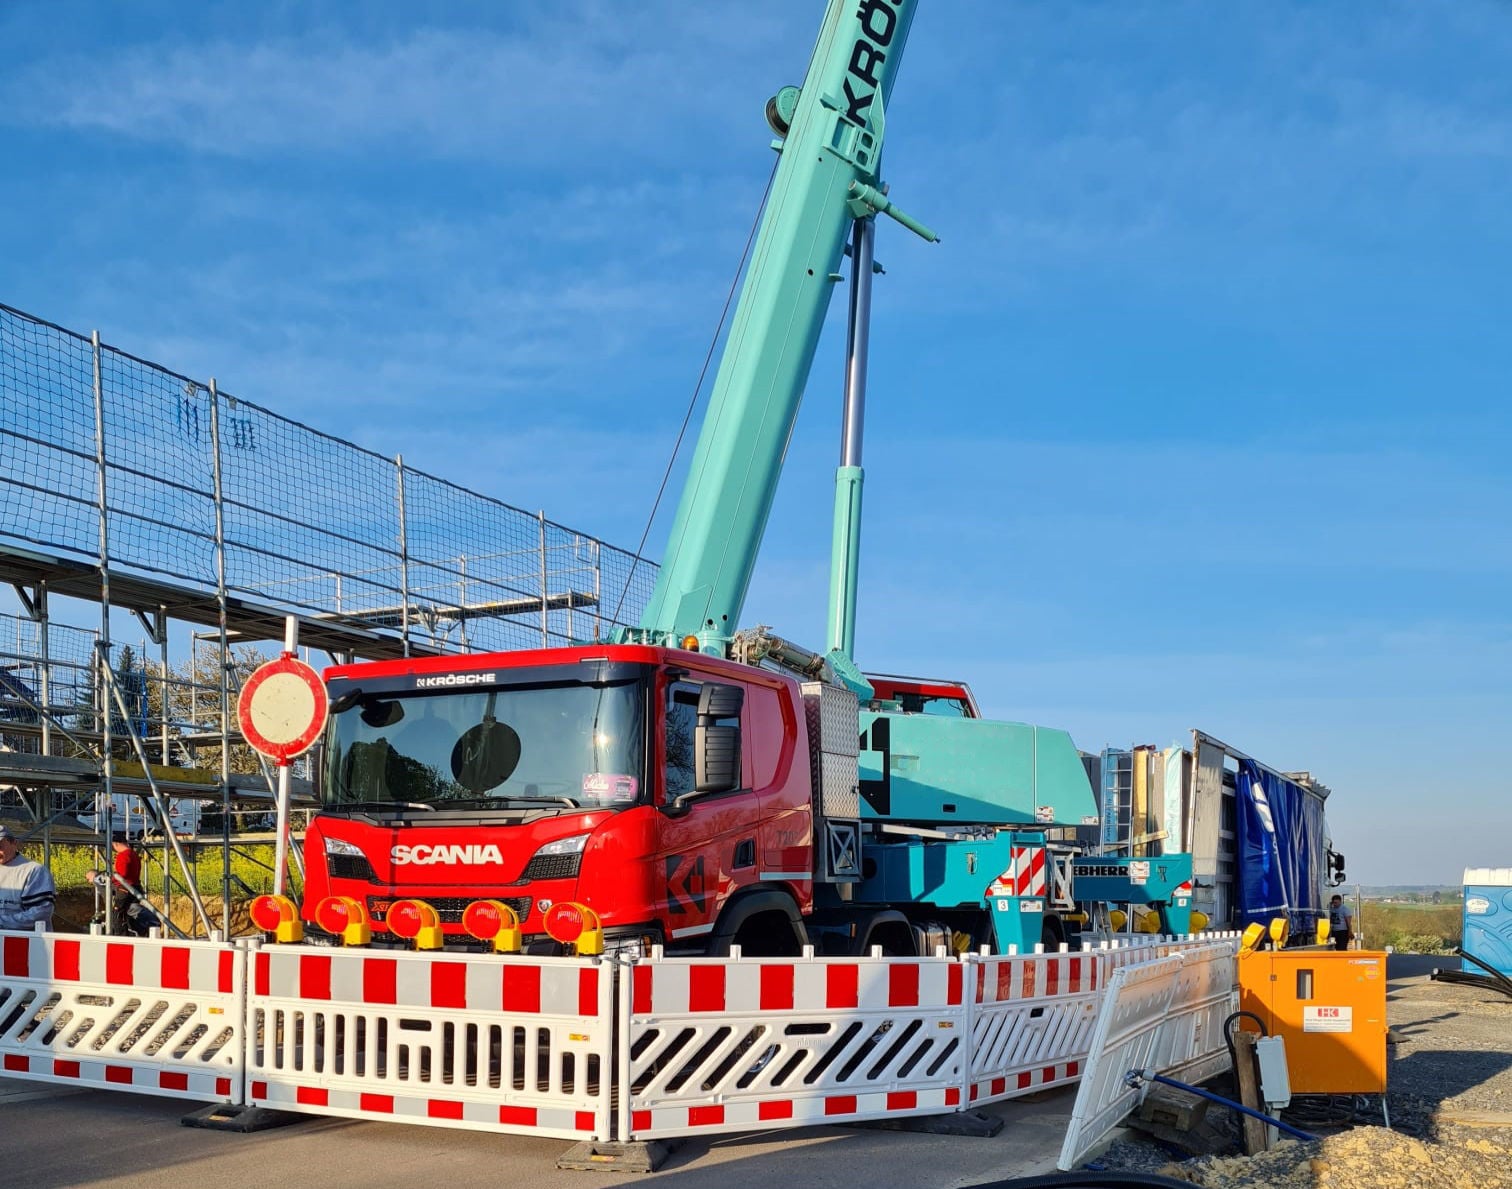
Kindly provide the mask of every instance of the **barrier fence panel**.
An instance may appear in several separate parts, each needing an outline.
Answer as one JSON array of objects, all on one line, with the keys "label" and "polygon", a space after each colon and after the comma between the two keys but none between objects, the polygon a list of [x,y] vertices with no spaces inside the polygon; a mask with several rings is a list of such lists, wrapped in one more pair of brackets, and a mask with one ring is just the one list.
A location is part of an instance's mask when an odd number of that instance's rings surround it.
[{"label": "barrier fence panel", "polygon": [[1237,942],[1223,941],[1208,945],[1188,948],[1182,953],[1183,961],[1169,1015],[1162,1028],[1161,1041],[1152,1063],[1155,1069],[1189,1083],[1201,1083],[1231,1066],[1223,1033],[1224,1020],[1238,1009]]},{"label": "barrier fence panel", "polygon": [[284,946],[254,950],[248,995],[247,1100],[250,1104],[318,1114],[578,1139],[611,1139],[612,1043],[615,967],[608,963],[501,955],[449,955]]},{"label": "barrier fence panel", "polygon": [[968,1040],[961,963],[946,959],[819,959],[809,956],[799,959],[662,959],[635,964],[621,981],[622,1054],[626,1070],[619,1138],[639,1140],[722,1130],[750,1130],[945,1112],[960,1109]]},{"label": "barrier fence panel", "polygon": [[1090,1048],[1102,987],[1106,979],[1103,955],[1095,953],[994,957],[970,956],[965,960],[970,1019],[968,1105],[978,1105],[1062,1084],[1079,1078]]},{"label": "barrier fence panel", "polygon": [[9,1077],[211,1101],[240,1102],[243,1087],[244,951],[220,943],[34,933],[0,933],[0,1072]]},{"label": "barrier fence panel", "polygon": [[1064,1170],[1074,1169],[1104,1134],[1142,1101],[1145,1091],[1126,1084],[1128,1071],[1148,1069],[1161,1043],[1161,1026],[1176,994],[1183,958],[1180,953],[1113,970],[1098,1015],[1090,1053],[1074,1105],[1058,1167]]}]

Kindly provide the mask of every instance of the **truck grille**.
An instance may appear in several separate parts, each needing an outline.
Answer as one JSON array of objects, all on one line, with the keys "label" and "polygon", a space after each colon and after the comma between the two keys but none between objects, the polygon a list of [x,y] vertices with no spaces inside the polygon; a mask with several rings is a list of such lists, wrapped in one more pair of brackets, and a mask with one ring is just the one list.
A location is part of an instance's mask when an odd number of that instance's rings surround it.
[{"label": "truck grille", "polygon": [[[468,905],[481,897],[416,897],[435,909],[442,924],[459,924]],[[383,897],[369,896],[367,901],[370,915],[375,922],[383,922],[389,909],[396,900],[408,898],[403,896]],[[510,908],[523,923],[532,908],[532,897],[501,898],[500,902]]]},{"label": "truck grille", "polygon": [[366,857],[357,855],[336,854],[327,856],[328,871],[331,877],[341,879],[374,881],[374,873]]}]

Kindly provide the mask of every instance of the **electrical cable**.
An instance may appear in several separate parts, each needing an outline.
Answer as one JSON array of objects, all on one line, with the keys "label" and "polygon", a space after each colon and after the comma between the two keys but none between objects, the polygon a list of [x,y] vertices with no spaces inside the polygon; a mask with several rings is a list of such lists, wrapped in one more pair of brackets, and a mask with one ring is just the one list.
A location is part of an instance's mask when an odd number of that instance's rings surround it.
[{"label": "electrical cable", "polygon": [[726,296],[715,331],[710,343],[649,515],[610,622],[616,624],[639,562],[643,559],[644,548],[669,481],[678,455],[732,303],[737,292],[776,174],[779,158],[773,165],[732,281]]},{"label": "electrical cable", "polygon": [[1339,1127],[1352,1124],[1362,1112],[1361,1096],[1349,1094],[1319,1094],[1315,1095],[1295,1095],[1290,1105],[1279,1113],[1298,1127]]},{"label": "electrical cable", "polygon": [[1060,1173],[982,1183],[962,1189],[1127,1189],[1192,1189],[1191,1182],[1178,1180],[1158,1174],[1139,1172],[1082,1170],[1068,1173]]},{"label": "electrical cable", "polygon": [[1255,1013],[1241,1010],[1233,1013],[1224,1020],[1222,1027],[1222,1031],[1231,1062],[1231,1068],[1237,1069],[1238,1062],[1236,1046],[1233,1041],[1232,1023],[1236,1020],[1247,1017],[1255,1022],[1262,1036],[1269,1036],[1267,1027],[1263,1019]]},{"label": "electrical cable", "polygon": [[1318,1137],[1293,1126],[1277,1118],[1265,1114],[1199,1087],[1158,1074],[1141,1072],[1138,1076],[1147,1078],[1152,1081],[1180,1089],[1221,1105],[1227,1106],[1241,1113],[1263,1121],[1283,1132],[1305,1142],[1314,1140]]}]

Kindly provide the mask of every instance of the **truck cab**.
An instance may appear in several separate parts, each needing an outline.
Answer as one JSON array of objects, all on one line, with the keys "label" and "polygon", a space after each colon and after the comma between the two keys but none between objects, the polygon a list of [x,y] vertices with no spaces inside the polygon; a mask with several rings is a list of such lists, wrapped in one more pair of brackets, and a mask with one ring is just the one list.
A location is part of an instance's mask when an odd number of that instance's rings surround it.
[{"label": "truck cab", "polygon": [[556,952],[542,918],[553,903],[578,902],[597,912],[611,947],[662,945],[714,953],[735,943],[764,952],[797,953],[804,939],[801,917],[812,908],[812,802],[805,719],[794,679],[692,651],[635,645],[598,645],[511,653],[416,659],[330,668],[324,673],[333,706],[320,783],[321,811],[310,825],[305,846],[307,877],[302,915],[313,927],[316,906],[329,895],[351,896],[366,908],[378,940],[385,938],[387,913],[397,899],[419,899],[435,908],[448,944],[467,942],[461,915],[475,899],[499,899],[519,917],[529,951]]},{"label": "truck cab", "polygon": [[874,690],[870,709],[893,709],[901,713],[933,714],[949,717],[980,718],[981,714],[970,687],[965,682],[916,678],[866,673],[866,678]]}]

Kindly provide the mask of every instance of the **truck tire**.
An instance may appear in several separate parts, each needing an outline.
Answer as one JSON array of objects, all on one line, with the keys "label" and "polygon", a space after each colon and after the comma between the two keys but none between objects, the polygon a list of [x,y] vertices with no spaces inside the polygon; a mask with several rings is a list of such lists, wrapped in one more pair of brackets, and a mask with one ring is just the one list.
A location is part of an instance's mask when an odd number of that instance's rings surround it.
[{"label": "truck tire", "polygon": [[777,888],[755,889],[737,897],[725,906],[703,952],[710,956],[727,956],[732,946],[739,946],[744,957],[798,957],[808,943],[808,936],[796,903],[790,895]]}]

